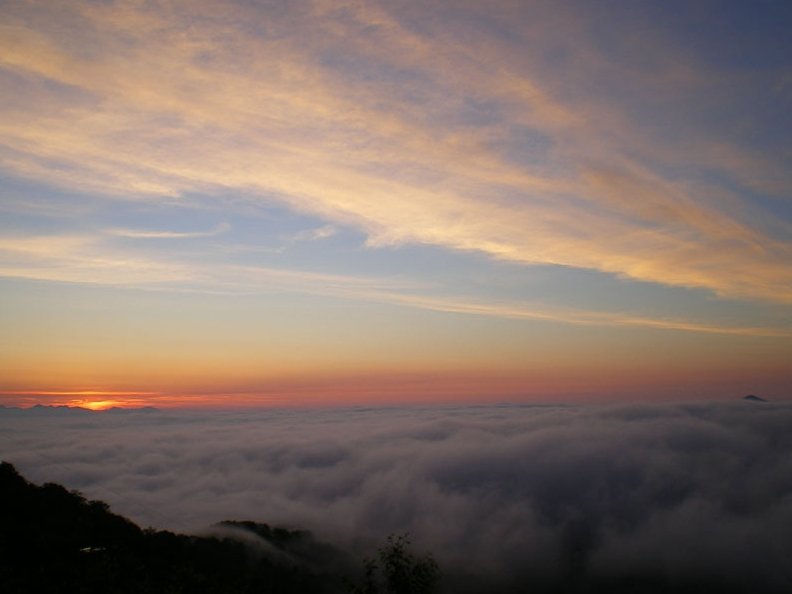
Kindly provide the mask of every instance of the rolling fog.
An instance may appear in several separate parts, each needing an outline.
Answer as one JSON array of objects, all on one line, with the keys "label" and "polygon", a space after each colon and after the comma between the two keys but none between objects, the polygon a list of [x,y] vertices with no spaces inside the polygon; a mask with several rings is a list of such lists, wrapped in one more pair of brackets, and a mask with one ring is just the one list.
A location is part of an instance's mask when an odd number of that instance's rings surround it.
[{"label": "rolling fog", "polygon": [[792,430],[792,405],[740,401],[721,404],[598,406],[519,406],[210,412],[90,412],[53,409],[0,411],[0,455],[33,482],[57,482],[109,503],[112,509],[142,525],[197,533],[224,519],[245,519],[311,530],[319,538],[364,555],[394,532],[409,532],[418,551],[432,551],[449,582],[509,587],[539,586],[572,576],[606,579],[613,575],[642,574],[689,579],[715,579],[740,587],[780,591],[792,584]]}]

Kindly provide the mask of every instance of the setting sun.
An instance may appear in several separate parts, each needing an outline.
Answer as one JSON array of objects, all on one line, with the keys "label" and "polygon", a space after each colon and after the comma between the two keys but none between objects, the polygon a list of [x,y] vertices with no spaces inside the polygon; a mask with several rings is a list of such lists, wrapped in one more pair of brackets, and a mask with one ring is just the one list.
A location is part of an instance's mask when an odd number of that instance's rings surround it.
[{"label": "setting sun", "polygon": [[[199,564],[181,566],[143,531],[129,547],[71,530],[73,524],[24,517],[4,502],[20,531],[0,534],[0,592],[297,592],[344,594],[352,591],[343,559],[367,559],[360,576],[409,558],[405,533],[442,565],[440,590],[370,583],[353,591],[441,594],[712,592],[775,594],[792,592],[792,364],[792,2],[733,0],[454,0],[32,0],[0,2],[0,455],[22,474],[0,464],[0,483],[54,482],[107,503],[140,526],[209,535]],[[213,562],[231,558],[213,547],[241,532],[251,553],[214,582]],[[311,572],[332,570],[319,587],[279,585],[278,558],[294,578],[303,552]],[[44,510],[71,513],[57,489],[44,488],[57,502]],[[86,503],[91,521],[77,523],[88,531],[103,506]],[[384,541],[399,555],[374,563]],[[261,580],[238,572],[261,561]],[[335,544],[313,553],[311,534]],[[123,532],[117,517],[99,536]],[[293,541],[283,525],[301,529]]]},{"label": "setting sun", "polygon": [[104,410],[115,407],[122,407],[127,403],[116,400],[73,400],[69,402],[69,406],[73,406],[90,409],[91,410]]}]

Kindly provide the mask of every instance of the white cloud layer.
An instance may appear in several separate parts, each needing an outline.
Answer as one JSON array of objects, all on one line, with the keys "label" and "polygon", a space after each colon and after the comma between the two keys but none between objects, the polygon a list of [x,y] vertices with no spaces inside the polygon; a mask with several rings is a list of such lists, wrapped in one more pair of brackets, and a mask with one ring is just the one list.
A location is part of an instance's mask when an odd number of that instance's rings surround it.
[{"label": "white cloud layer", "polygon": [[56,481],[110,503],[113,509],[142,524],[181,530],[199,530],[222,519],[245,519],[310,528],[321,537],[365,550],[389,533],[409,531],[419,548],[433,551],[443,567],[449,584],[460,578],[474,589],[479,578],[492,590],[531,586],[541,592],[542,581],[579,578],[606,580],[627,574],[720,580],[739,590],[782,591],[792,585],[788,562],[792,548],[792,406],[739,402],[727,404],[585,407],[506,406],[458,408],[243,411],[238,412],[70,413],[7,410],[0,412],[0,452],[32,481]]}]

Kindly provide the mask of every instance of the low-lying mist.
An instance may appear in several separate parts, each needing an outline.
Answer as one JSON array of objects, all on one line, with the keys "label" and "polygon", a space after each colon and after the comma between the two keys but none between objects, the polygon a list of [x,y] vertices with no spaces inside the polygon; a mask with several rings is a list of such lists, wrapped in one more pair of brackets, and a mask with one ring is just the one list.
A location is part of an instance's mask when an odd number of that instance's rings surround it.
[{"label": "low-lying mist", "polygon": [[362,554],[383,541],[388,534],[409,532],[418,551],[431,551],[442,567],[447,590],[493,591],[568,584],[570,591],[584,581],[603,584],[640,577],[646,583],[718,583],[738,591],[786,591],[792,584],[792,405],[736,401],[726,404],[603,406],[520,406],[211,412],[166,411],[99,413],[50,409],[0,411],[0,455],[34,482],[57,482],[109,503],[113,510],[142,525],[197,533],[222,520],[243,519],[309,529],[320,537]]}]

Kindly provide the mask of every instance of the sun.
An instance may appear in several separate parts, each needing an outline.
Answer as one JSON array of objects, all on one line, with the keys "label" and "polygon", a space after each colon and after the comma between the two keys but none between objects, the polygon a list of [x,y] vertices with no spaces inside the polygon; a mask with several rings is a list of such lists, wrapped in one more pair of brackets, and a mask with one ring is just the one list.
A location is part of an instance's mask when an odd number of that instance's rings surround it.
[{"label": "sun", "polygon": [[122,402],[115,400],[93,400],[89,401],[83,401],[78,406],[92,410],[96,411],[100,410],[104,410],[123,404]]},{"label": "sun", "polygon": [[77,407],[97,411],[104,410],[118,406],[123,406],[125,402],[113,399],[74,399],[69,401],[67,405],[71,407]]},{"label": "sun", "polygon": [[84,408],[95,411],[106,410],[115,407],[123,408],[140,406],[144,401],[139,398],[125,398],[126,393],[113,393],[109,392],[105,393],[99,392],[86,391],[79,394],[84,397],[69,400],[67,406]]}]

